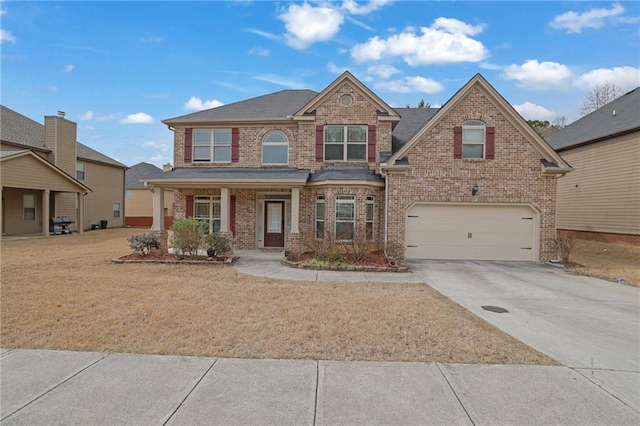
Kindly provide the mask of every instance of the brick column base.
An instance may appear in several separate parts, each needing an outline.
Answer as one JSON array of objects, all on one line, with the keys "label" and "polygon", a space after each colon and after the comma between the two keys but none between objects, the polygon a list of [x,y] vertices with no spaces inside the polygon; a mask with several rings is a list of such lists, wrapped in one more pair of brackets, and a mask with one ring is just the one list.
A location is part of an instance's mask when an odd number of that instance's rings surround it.
[{"label": "brick column base", "polygon": [[234,250],[234,240],[232,232],[219,232],[219,235],[226,238],[229,242],[229,244],[231,248],[231,254],[233,254]]},{"label": "brick column base", "polygon": [[285,252],[286,254],[299,255],[302,253],[301,239],[299,233],[290,233],[288,236],[287,244]]},{"label": "brick column base", "polygon": [[159,243],[159,248],[162,253],[168,253],[168,231],[166,230],[159,231],[157,230],[151,230],[150,233],[156,237]]}]

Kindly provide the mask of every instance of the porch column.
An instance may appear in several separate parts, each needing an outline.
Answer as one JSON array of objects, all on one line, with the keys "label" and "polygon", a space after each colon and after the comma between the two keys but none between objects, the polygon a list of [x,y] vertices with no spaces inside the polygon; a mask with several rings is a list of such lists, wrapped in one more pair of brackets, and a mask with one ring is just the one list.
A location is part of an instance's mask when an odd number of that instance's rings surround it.
[{"label": "porch column", "polygon": [[230,232],[230,192],[229,188],[222,187],[221,190],[221,220],[220,233],[225,234]]},{"label": "porch column", "polygon": [[78,201],[78,216],[77,221],[76,232],[80,234],[84,233],[84,226],[85,200],[85,195],[82,191],[77,193]]},{"label": "porch column", "polygon": [[50,234],[50,225],[49,220],[51,216],[50,207],[50,190],[43,190],[42,201],[42,232],[45,237],[48,237]]},{"label": "porch column", "polygon": [[164,231],[164,188],[155,187],[152,188],[153,194],[153,219],[152,230],[157,231]]},{"label": "porch column", "polygon": [[299,233],[299,212],[300,192],[300,188],[292,188],[291,197],[291,228],[290,232],[294,234]]}]

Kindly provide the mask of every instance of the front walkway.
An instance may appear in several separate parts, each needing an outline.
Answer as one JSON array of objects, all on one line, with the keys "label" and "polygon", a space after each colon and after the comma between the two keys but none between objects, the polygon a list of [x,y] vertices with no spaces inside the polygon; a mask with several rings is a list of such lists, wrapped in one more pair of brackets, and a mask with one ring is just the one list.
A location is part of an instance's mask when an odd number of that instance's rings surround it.
[{"label": "front walkway", "polygon": [[411,273],[377,272],[345,271],[311,270],[293,268],[279,263],[284,255],[284,251],[235,250],[234,254],[239,258],[234,262],[234,266],[237,271],[248,275],[265,277],[277,279],[309,281],[336,282],[334,281],[349,282],[381,283],[392,282],[417,283],[423,282],[421,277]]}]

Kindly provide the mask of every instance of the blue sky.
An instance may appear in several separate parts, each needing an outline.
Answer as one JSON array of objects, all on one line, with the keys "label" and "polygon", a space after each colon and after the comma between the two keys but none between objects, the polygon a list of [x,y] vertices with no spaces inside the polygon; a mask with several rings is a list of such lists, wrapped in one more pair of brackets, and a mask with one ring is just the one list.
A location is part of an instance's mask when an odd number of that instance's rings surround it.
[{"label": "blue sky", "polygon": [[113,2],[1,1],[1,104],[42,123],[44,117],[64,110],[68,119],[78,122],[78,140],[130,166],[142,161],[160,165],[172,161],[173,134],[161,120],[286,89],[312,89],[320,92],[347,68],[391,106],[415,106],[422,100],[436,106],[444,103],[476,73],[480,73],[527,119],[552,120],[561,115],[572,121],[592,85],[609,80],[627,91],[640,85],[640,2],[547,1],[524,2],[430,1],[241,1],[220,2]]}]

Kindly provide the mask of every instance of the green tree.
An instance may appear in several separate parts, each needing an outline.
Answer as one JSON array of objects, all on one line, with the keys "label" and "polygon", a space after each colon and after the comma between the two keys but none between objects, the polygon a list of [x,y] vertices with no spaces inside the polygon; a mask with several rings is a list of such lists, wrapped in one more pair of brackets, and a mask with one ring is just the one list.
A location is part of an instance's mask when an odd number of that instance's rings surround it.
[{"label": "green tree", "polygon": [[544,121],[540,120],[527,120],[528,124],[541,136],[544,137],[547,135],[546,133],[550,126],[550,125],[549,121],[545,120]]}]

